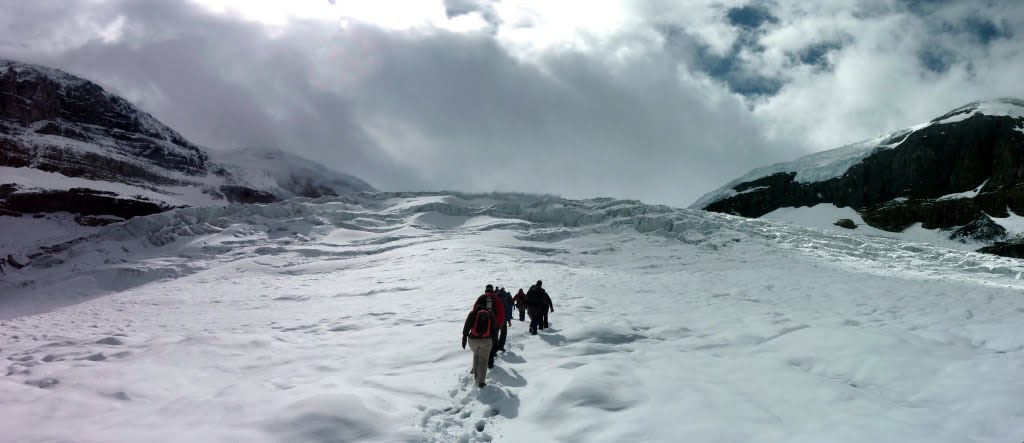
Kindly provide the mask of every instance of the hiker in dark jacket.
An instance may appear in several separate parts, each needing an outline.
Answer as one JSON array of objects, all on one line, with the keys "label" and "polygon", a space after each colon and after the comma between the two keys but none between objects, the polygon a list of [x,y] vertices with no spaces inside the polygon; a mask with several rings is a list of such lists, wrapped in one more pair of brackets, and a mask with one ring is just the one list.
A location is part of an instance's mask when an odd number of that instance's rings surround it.
[{"label": "hiker in dark jacket", "polygon": [[508,292],[507,292],[503,286],[499,291],[499,294],[502,301],[505,313],[505,319],[507,326],[511,326],[511,322],[513,317],[514,303],[512,295]]},{"label": "hiker in dark jacket", "polygon": [[548,313],[553,311],[553,304],[551,299],[548,293],[545,290],[541,289],[540,290],[543,296],[543,301],[540,307],[541,315],[541,319],[539,322],[539,329],[543,330],[549,328],[548,317]]},{"label": "hiker in dark jacket", "polygon": [[491,357],[491,351],[496,345],[499,329],[499,321],[494,308],[498,305],[488,304],[488,299],[480,297],[481,303],[476,304],[468,316],[464,325],[462,340],[463,350],[468,344],[473,354],[473,371],[475,380],[478,387],[485,387],[487,370],[489,366],[488,361]]},{"label": "hiker in dark jacket", "polygon": [[546,318],[548,308],[551,307],[550,298],[542,287],[542,281],[538,279],[537,283],[530,288],[526,295],[527,307],[531,319],[530,328],[530,333],[535,336],[539,327],[543,325],[542,321]]},{"label": "hiker in dark jacket", "polygon": [[495,316],[496,320],[499,324],[498,335],[495,336],[494,344],[490,350],[488,365],[489,369],[494,367],[494,359],[497,353],[505,341],[505,337],[507,334],[507,327],[502,319],[505,318],[504,304],[494,291],[493,285],[488,284],[485,289],[485,293],[478,298],[474,305],[475,306],[479,304],[486,299],[490,299],[495,311]]},{"label": "hiker in dark jacket", "polygon": [[519,310],[519,317],[520,321],[525,321],[525,313],[527,308],[526,299],[526,294],[521,287],[518,292],[513,299],[515,307]]}]

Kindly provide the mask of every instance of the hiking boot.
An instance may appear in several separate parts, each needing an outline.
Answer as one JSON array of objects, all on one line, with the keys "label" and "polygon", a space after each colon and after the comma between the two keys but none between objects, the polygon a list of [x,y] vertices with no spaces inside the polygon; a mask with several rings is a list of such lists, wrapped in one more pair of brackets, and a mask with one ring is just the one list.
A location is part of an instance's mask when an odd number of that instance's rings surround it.
[{"label": "hiking boot", "polygon": [[483,388],[486,387],[486,383],[480,382],[481,383],[477,383],[477,387],[479,388]]}]

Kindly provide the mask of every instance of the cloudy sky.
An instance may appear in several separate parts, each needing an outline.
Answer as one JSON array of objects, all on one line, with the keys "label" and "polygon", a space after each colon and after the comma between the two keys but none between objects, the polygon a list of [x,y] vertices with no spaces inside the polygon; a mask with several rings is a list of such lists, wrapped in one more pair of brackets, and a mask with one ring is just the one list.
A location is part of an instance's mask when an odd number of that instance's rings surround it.
[{"label": "cloudy sky", "polygon": [[1024,1],[950,0],[295,0],[0,0],[0,56],[56,67],[87,78],[122,95],[193,140],[214,149],[276,146],[359,176],[383,190],[539,191],[571,197],[614,196],[683,206],[750,169],[845,144],[931,119],[972,100],[1024,95]]}]

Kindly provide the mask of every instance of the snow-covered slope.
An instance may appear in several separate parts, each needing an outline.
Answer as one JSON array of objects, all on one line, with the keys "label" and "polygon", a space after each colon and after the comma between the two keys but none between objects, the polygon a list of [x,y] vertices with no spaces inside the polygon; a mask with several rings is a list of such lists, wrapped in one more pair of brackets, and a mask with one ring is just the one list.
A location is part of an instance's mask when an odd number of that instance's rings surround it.
[{"label": "snow-covered slope", "polygon": [[[0,279],[0,359],[6,360],[6,377],[0,377],[0,426],[9,441],[483,442],[604,441],[908,442],[1021,441],[1024,437],[1024,352],[1021,266],[1019,261],[888,238],[850,235],[754,219],[607,199],[576,201],[520,195],[358,194],[257,205],[178,209],[105,227],[91,239],[59,247]],[[458,347],[465,312],[487,282],[515,290],[542,278],[555,304],[550,329],[530,337],[523,322],[514,321],[507,347],[482,390],[471,386],[470,353]]]},{"label": "snow-covered slope", "polygon": [[314,197],[325,195],[341,195],[354,192],[373,191],[373,187],[359,178],[331,170],[316,162],[299,156],[278,150],[249,148],[237,151],[220,152],[214,153],[215,157],[230,174],[241,182],[258,189],[266,190],[282,198],[288,198],[297,196]]}]

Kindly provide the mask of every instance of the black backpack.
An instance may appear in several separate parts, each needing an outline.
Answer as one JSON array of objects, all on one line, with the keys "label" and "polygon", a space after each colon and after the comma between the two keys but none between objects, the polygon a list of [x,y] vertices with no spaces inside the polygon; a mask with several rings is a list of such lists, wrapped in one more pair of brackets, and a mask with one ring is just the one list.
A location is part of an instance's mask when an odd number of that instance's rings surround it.
[{"label": "black backpack", "polygon": [[492,312],[480,306],[476,311],[473,325],[469,333],[469,337],[478,339],[483,338],[491,338],[492,326],[494,316]]}]

